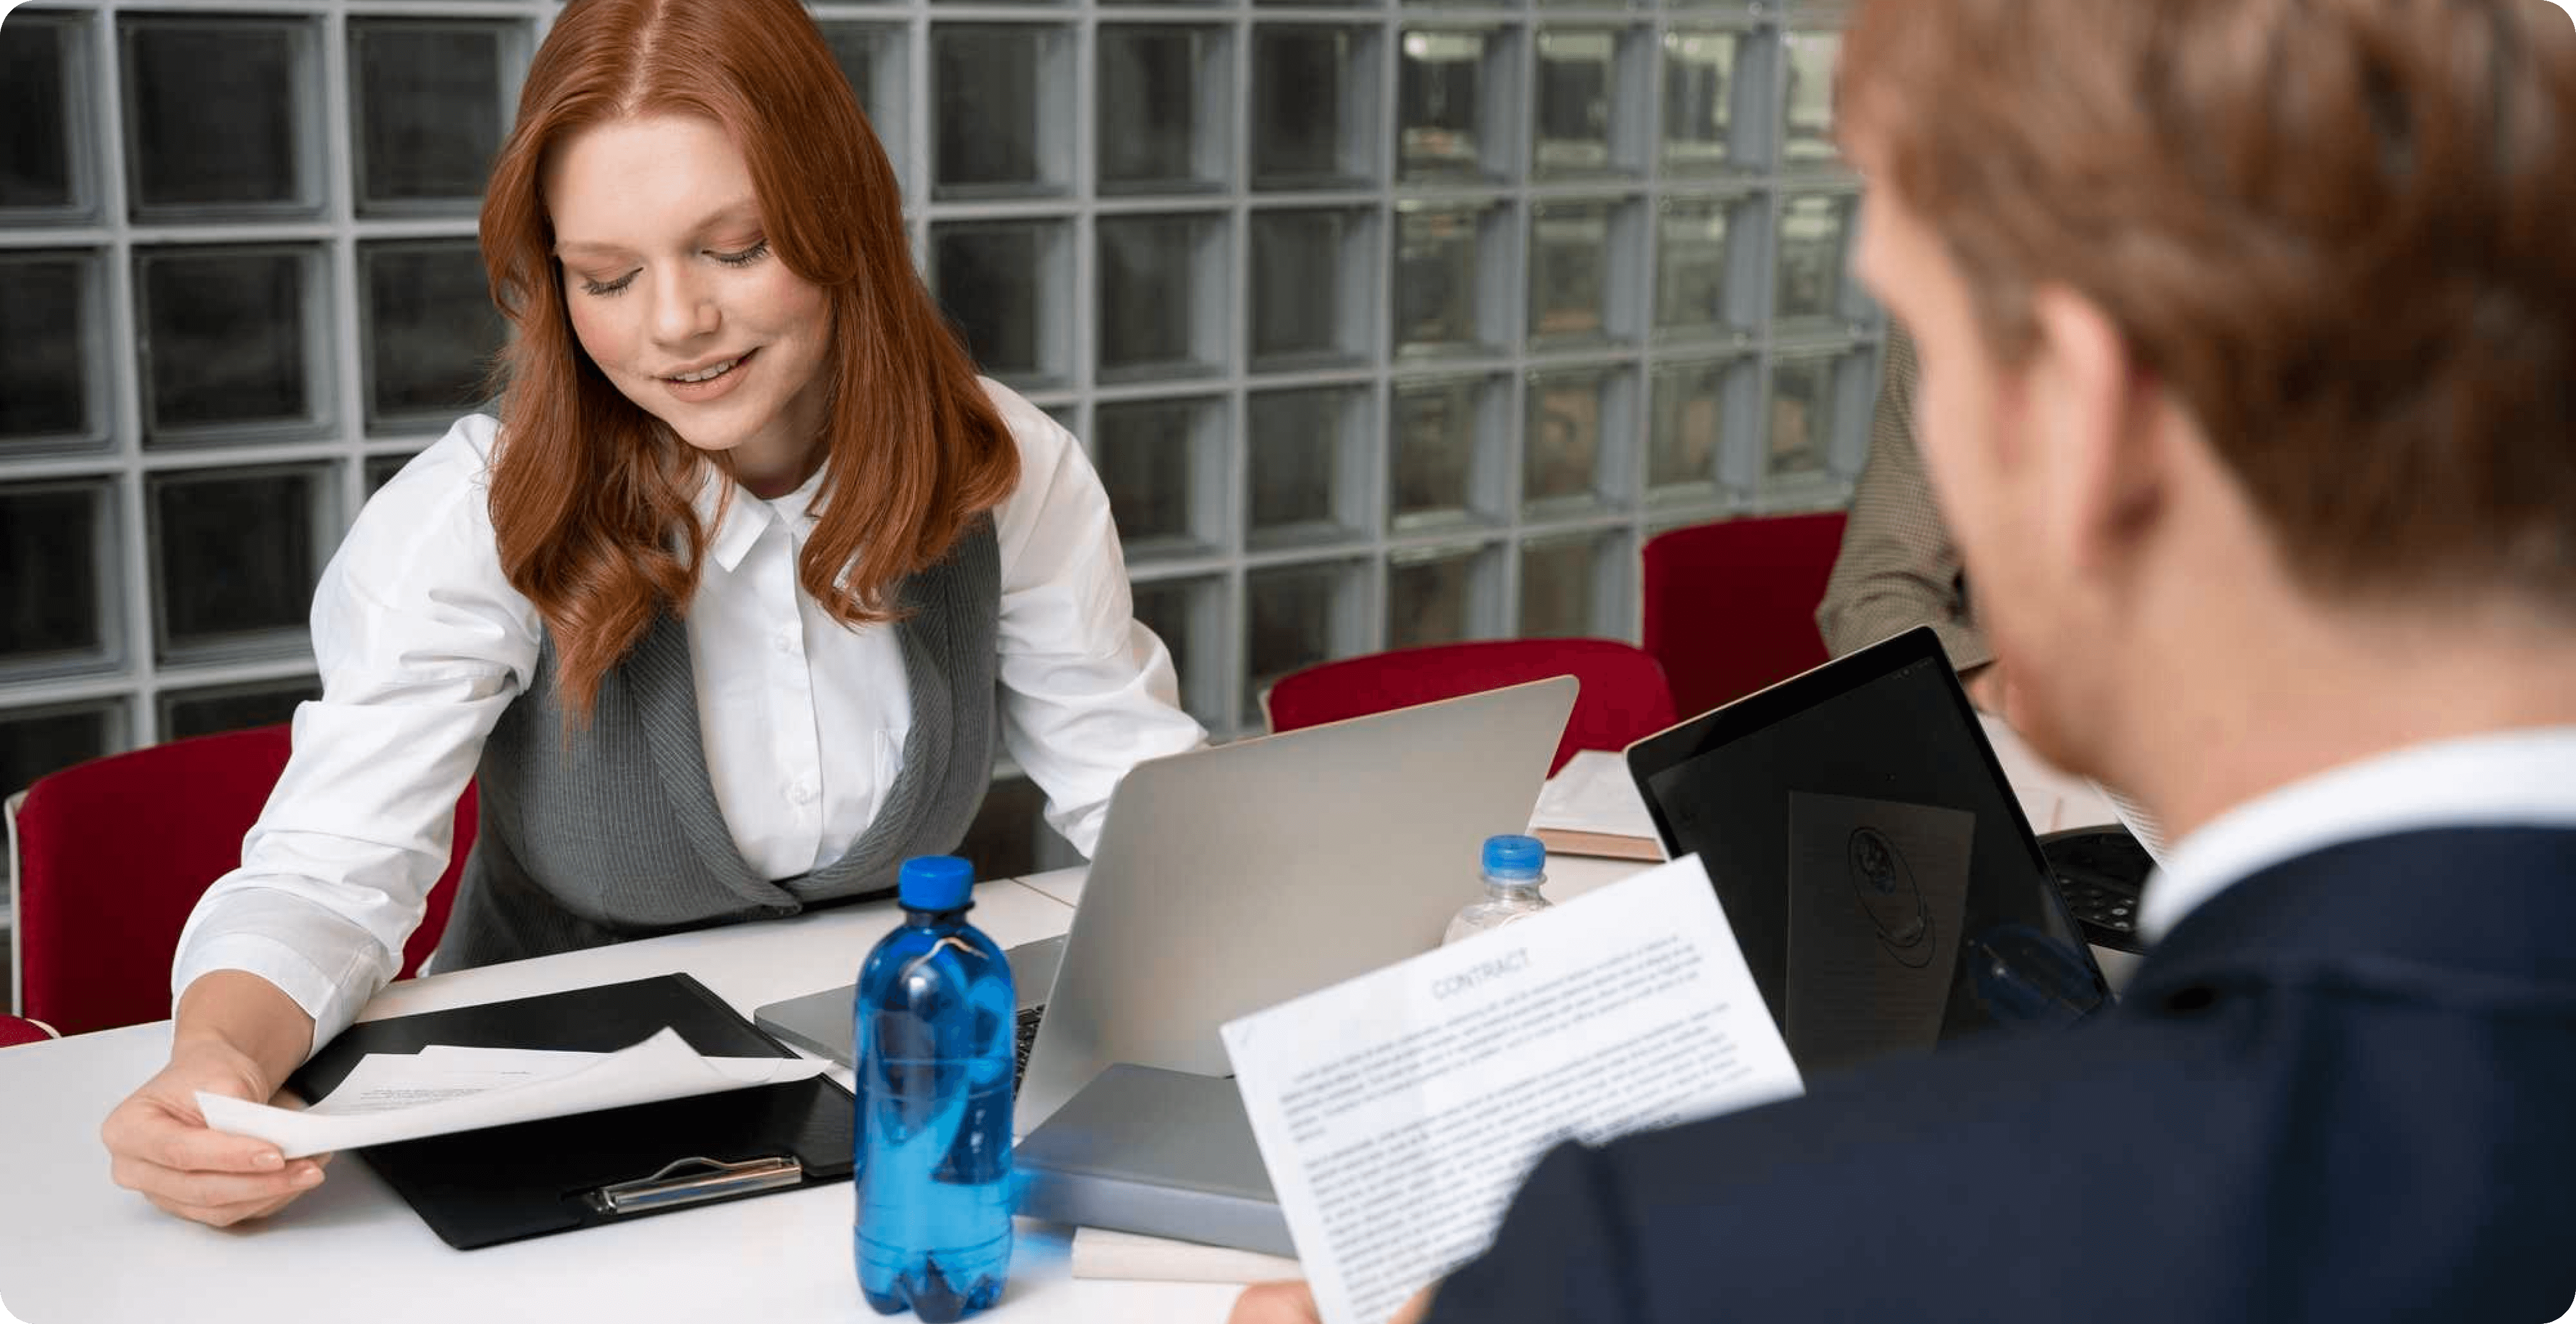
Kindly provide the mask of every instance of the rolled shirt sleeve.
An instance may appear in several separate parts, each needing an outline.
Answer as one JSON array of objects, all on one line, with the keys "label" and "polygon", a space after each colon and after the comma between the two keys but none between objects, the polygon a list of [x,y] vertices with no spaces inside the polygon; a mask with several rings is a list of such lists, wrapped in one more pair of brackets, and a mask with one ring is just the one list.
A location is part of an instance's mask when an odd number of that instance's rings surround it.
[{"label": "rolled shirt sleeve", "polygon": [[315,1046],[329,1041],[399,971],[403,946],[424,916],[426,895],[448,864],[455,804],[501,711],[529,681],[541,638],[539,617],[501,572],[489,515],[486,477],[496,423],[479,414],[461,421],[370,500],[316,586],[310,626],[324,694],[296,710],[291,759],[244,844],[242,864],[209,887],[182,932],[172,972],[174,998],[211,970],[238,969],[267,978],[315,1018]]}]

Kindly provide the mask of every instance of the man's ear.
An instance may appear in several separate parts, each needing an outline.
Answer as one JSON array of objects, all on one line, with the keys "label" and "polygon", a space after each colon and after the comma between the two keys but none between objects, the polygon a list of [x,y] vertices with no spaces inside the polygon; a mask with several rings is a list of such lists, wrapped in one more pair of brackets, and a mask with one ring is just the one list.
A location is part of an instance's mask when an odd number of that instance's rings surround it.
[{"label": "man's ear", "polygon": [[2033,388],[2038,444],[2024,462],[2047,467],[2045,491],[2052,509],[2045,517],[2057,554],[2070,559],[2069,569],[2113,571],[2160,508],[2167,475],[2156,422],[2158,395],[2153,376],[2138,365],[2119,329],[2095,302],[2063,287],[2048,286],[2034,292],[2032,310],[2039,341],[2024,378]]}]

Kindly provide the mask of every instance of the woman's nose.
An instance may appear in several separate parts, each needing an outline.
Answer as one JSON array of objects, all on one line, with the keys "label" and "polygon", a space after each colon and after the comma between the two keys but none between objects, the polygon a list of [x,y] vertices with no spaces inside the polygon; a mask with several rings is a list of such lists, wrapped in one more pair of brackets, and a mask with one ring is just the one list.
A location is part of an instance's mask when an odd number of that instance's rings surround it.
[{"label": "woman's nose", "polygon": [[703,284],[688,273],[682,272],[654,283],[655,299],[651,314],[651,331],[660,343],[676,345],[699,338],[714,331],[720,319],[715,300]]}]

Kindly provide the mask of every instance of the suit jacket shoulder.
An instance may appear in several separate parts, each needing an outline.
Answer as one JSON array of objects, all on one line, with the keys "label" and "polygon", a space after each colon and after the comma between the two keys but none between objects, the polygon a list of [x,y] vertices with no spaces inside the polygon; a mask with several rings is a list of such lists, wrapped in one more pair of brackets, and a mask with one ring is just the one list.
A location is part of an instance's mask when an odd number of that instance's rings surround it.
[{"label": "suit jacket shoulder", "polygon": [[1442,1287],[1436,1321],[1621,1320],[1623,1324],[1870,1318],[2001,1321],[2553,1320],[2576,1295],[2576,1130],[2561,1121],[2576,1078],[2576,831],[2466,829],[2397,836],[2328,850],[2243,881],[2190,916],[2146,962],[2119,1009],[2047,1037],[2003,1037],[1816,1083],[1808,1098],[1589,1149],[1560,1148],[1533,1172],[1489,1253]]}]

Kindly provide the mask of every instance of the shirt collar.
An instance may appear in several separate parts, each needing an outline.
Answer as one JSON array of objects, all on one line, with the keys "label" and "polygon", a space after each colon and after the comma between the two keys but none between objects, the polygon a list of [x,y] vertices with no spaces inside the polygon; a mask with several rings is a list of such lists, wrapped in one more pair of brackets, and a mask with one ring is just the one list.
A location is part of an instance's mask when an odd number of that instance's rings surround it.
[{"label": "shirt collar", "polygon": [[[821,484],[824,470],[820,466],[793,492],[772,500],[759,499],[713,464],[702,466],[703,480],[692,502],[703,527],[709,529],[708,559],[730,574],[774,522],[799,532],[810,531],[815,521],[810,506]],[[724,500],[729,488],[731,500]]]},{"label": "shirt collar", "polygon": [[2148,881],[2140,907],[2139,932],[2150,942],[2161,940],[2190,912],[2247,876],[2336,844],[2399,832],[2450,826],[2576,826],[2576,725],[2500,733],[2418,745],[2329,770],[2252,800],[2218,817],[2180,842]]}]

